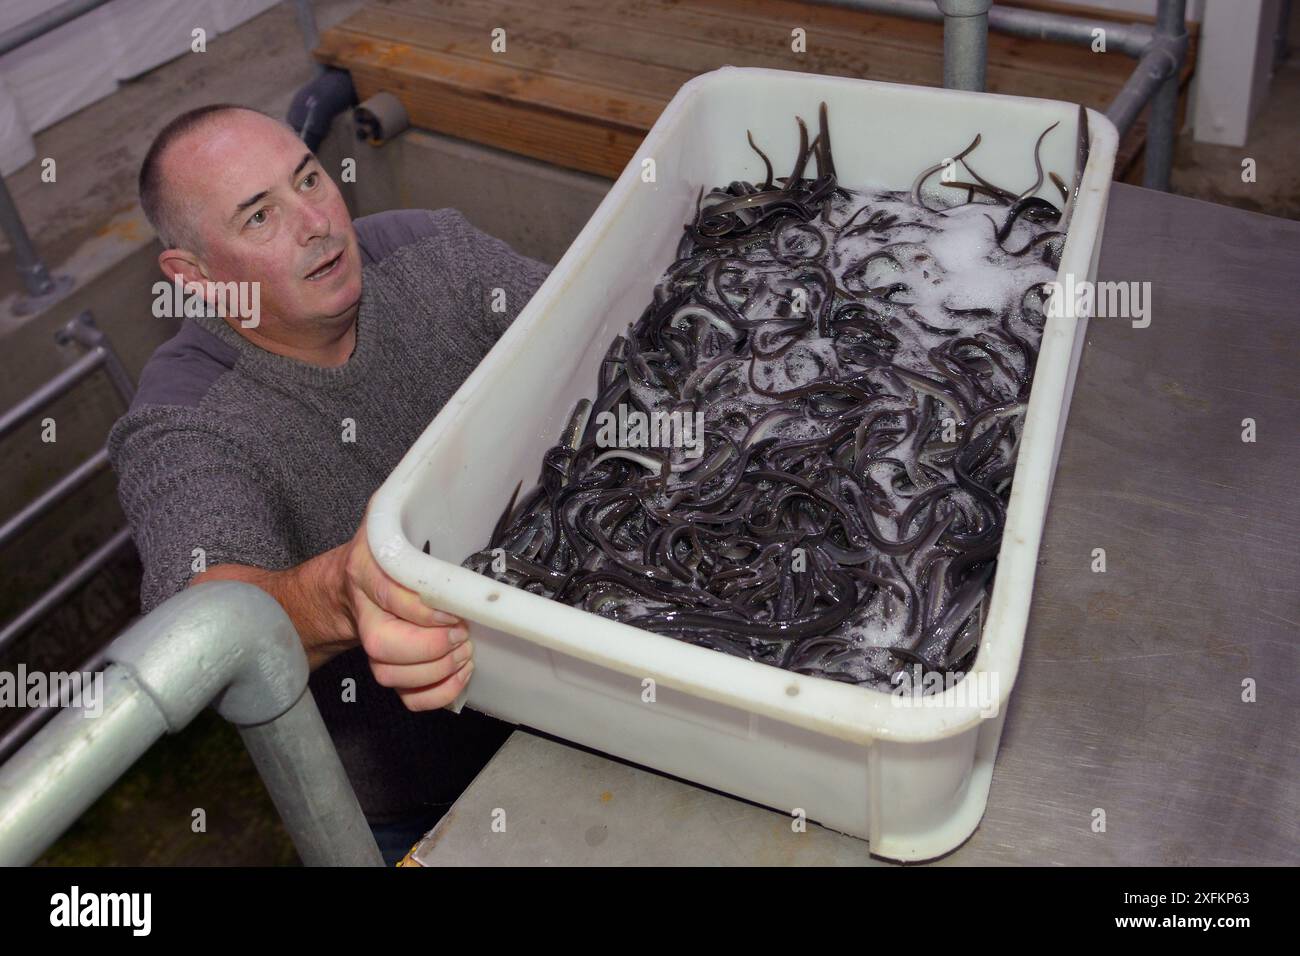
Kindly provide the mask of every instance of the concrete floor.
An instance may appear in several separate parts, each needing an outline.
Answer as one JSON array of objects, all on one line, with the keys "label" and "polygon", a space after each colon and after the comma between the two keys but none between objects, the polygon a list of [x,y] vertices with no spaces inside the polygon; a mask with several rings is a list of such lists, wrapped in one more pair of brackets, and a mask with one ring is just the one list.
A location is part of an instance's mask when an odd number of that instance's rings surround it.
[{"label": "concrete floor", "polygon": [[[1229,147],[1194,143],[1189,132],[1183,134],[1178,142],[1171,179],[1172,190],[1176,193],[1289,219],[1300,219],[1300,168],[1295,161],[1296,144],[1300,141],[1300,15],[1292,15],[1288,42],[1293,54],[1277,68],[1269,94],[1252,126],[1250,139],[1244,147]],[[1256,181],[1250,184],[1242,180],[1242,161],[1247,158],[1256,160]]]}]

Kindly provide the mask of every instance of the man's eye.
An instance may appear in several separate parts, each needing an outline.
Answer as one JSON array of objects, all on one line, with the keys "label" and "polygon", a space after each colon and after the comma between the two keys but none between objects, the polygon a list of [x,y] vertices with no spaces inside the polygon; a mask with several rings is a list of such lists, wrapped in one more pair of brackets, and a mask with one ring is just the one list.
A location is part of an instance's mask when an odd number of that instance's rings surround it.
[{"label": "man's eye", "polygon": [[248,224],[253,225],[263,225],[268,210],[262,209],[254,213],[248,221]]},{"label": "man's eye", "polygon": [[303,186],[308,189],[314,188],[317,183],[318,177],[318,172],[313,172],[306,177],[303,182]]}]

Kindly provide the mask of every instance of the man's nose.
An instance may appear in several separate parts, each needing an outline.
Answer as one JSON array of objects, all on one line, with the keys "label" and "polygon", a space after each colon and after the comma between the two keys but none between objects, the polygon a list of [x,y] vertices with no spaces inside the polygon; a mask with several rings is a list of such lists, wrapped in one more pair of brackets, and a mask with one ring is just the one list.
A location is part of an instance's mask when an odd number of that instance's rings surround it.
[{"label": "man's nose", "polygon": [[328,236],[331,230],[331,223],[328,214],[315,204],[305,202],[300,204],[298,216],[300,240],[304,245],[314,239]]}]

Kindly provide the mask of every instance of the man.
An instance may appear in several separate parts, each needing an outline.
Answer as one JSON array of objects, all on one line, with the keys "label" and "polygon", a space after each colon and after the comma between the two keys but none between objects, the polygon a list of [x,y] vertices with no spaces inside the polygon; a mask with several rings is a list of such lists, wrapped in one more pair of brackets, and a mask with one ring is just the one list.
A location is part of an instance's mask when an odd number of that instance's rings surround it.
[{"label": "man", "polygon": [[238,299],[254,314],[190,315],[145,366],[132,408],[114,427],[108,443],[121,498],[143,561],[142,608],[146,612],[186,585],[218,579],[250,581],[275,597],[294,621],[313,669],[310,686],[366,814],[390,862],[434,823],[508,735],[508,726],[479,714],[445,712],[471,678],[473,646],[462,621],[424,605],[416,594],[384,575],[368,549],[363,520],[369,497],[539,287],[549,268],[476,230],[455,210],[389,212],[352,221],[335,183],[287,125],[254,110],[220,104],[185,113],[159,132],[140,170],[141,204],[165,246],[158,263],[168,280],[210,293],[222,283],[257,283]]}]

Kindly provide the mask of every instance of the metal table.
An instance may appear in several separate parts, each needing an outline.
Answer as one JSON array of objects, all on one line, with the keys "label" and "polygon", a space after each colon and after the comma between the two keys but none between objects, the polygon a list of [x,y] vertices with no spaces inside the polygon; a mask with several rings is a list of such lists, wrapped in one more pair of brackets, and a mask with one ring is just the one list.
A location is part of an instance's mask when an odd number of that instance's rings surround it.
[{"label": "metal table", "polygon": [[[1136,329],[1128,319],[1095,318],[1090,322],[1045,530],[1021,669],[1011,699],[986,814],[974,836],[939,862],[950,864],[1300,864],[1300,510],[1293,484],[1300,467],[1300,224],[1116,183],[1109,205],[1098,279],[1151,282],[1151,325]],[[418,864],[878,864],[861,840],[817,828],[793,834],[788,816],[564,744],[517,731],[409,859]],[[1092,570],[1095,548],[1105,549],[1105,573]],[[1256,441],[1243,441],[1243,419],[1254,419]],[[492,827],[505,810],[505,832]],[[1242,699],[1253,681],[1254,702]]]}]

